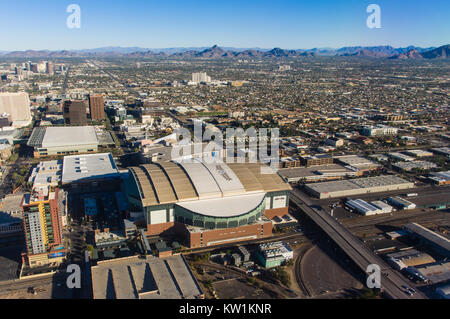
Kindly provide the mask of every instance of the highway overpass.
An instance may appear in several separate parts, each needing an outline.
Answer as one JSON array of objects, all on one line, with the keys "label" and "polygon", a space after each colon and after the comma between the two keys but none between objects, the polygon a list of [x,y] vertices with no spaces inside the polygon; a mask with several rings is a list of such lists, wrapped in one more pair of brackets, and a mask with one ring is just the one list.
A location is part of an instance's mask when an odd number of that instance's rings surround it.
[{"label": "highway overpass", "polygon": [[405,294],[403,286],[409,286],[408,282],[391,268],[387,263],[374,253],[367,248],[361,241],[352,234],[333,217],[323,210],[311,207],[307,204],[308,201],[305,195],[294,189],[290,195],[290,200],[294,203],[316,224],[349,256],[364,273],[366,273],[367,267],[373,263],[379,266],[382,274],[381,279],[381,287],[386,295],[393,299],[425,299],[424,295],[418,292],[412,296]]}]

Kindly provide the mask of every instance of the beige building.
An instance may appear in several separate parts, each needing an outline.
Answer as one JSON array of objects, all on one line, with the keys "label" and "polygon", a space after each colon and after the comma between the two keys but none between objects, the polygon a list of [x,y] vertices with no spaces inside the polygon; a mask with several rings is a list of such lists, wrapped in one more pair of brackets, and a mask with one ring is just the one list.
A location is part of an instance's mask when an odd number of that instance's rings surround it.
[{"label": "beige building", "polygon": [[30,109],[30,102],[28,94],[29,93],[21,92],[19,93],[0,93],[0,113],[3,114],[5,113],[10,115],[14,127],[17,128],[28,126],[32,122],[32,117]]}]

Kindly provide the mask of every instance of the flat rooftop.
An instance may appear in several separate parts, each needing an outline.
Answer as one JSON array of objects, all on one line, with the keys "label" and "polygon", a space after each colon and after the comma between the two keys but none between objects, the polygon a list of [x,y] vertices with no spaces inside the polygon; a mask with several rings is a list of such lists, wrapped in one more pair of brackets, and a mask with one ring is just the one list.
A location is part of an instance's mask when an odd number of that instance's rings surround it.
[{"label": "flat rooftop", "polygon": [[63,184],[85,179],[100,178],[105,178],[118,176],[119,172],[112,156],[110,153],[104,153],[100,154],[91,154],[83,155],[65,156],[63,164],[62,181]]},{"label": "flat rooftop", "polygon": [[439,234],[430,230],[430,229],[424,227],[419,224],[415,223],[410,223],[404,226],[405,229],[418,235],[429,241],[442,248],[450,253],[450,240]]},{"label": "flat rooftop", "polygon": [[354,174],[354,171],[339,164],[329,164],[318,167],[300,167],[279,169],[278,173],[289,181],[299,180],[303,178],[312,179],[322,179],[333,176],[339,177],[340,176],[344,176],[347,174]]},{"label": "flat rooftop", "polygon": [[432,263],[418,266],[415,267],[421,274],[425,276],[434,283],[438,283],[450,280],[450,262],[434,262],[436,263]]},{"label": "flat rooftop", "polygon": [[200,298],[203,294],[195,278],[191,272],[182,255],[168,257],[163,259],[147,255],[146,259],[140,259],[136,257],[130,258],[126,258],[104,262],[100,262],[97,266],[92,267],[92,282],[94,299],[193,299]]},{"label": "flat rooftop", "polygon": [[384,175],[382,176],[372,177],[338,181],[325,182],[314,184],[308,184],[307,187],[319,193],[332,192],[351,190],[369,188],[397,185],[410,184],[415,185],[408,181],[396,176],[392,175]]},{"label": "flat rooftop", "polygon": [[48,161],[40,162],[37,166],[33,168],[30,176],[28,181],[33,183],[33,188],[41,186],[49,186],[47,185],[55,186],[59,183],[61,179],[62,168],[63,160],[54,160],[52,161]]},{"label": "flat rooftop", "polygon": [[71,127],[39,127],[34,129],[28,143],[29,146],[36,147],[50,148],[51,147],[60,147],[78,145],[98,145],[98,139],[94,127],[90,126],[75,126]]}]

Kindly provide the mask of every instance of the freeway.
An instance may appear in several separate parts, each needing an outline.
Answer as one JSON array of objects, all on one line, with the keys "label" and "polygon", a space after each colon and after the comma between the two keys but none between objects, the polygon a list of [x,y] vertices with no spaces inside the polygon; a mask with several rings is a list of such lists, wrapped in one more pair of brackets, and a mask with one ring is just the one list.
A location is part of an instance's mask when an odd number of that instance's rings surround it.
[{"label": "freeway", "polygon": [[344,227],[332,217],[324,211],[313,208],[306,204],[302,198],[302,194],[294,189],[291,193],[291,200],[301,209],[350,257],[363,272],[366,272],[368,265],[375,264],[380,267],[382,274],[381,281],[381,285],[386,295],[393,299],[409,299],[407,298],[421,299],[426,298],[419,292],[411,296],[407,295],[403,290],[402,286],[408,286],[407,280],[395,273],[393,269],[379,257],[371,251],[359,240],[354,236]]}]

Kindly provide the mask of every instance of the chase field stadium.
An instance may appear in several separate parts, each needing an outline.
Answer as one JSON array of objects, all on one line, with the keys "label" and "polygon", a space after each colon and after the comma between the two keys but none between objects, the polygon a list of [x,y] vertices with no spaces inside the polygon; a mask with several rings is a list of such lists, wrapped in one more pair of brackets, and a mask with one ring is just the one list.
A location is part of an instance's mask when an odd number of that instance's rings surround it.
[{"label": "chase field stadium", "polygon": [[130,173],[124,183],[127,196],[133,212],[143,212],[147,228],[147,235],[152,236],[172,231],[181,236],[188,247],[198,248],[272,236],[272,217],[282,217],[288,213],[290,185],[284,182],[278,174],[265,164],[259,163],[221,163],[207,164],[195,159],[190,162],[166,162],[150,164],[129,168]]}]

